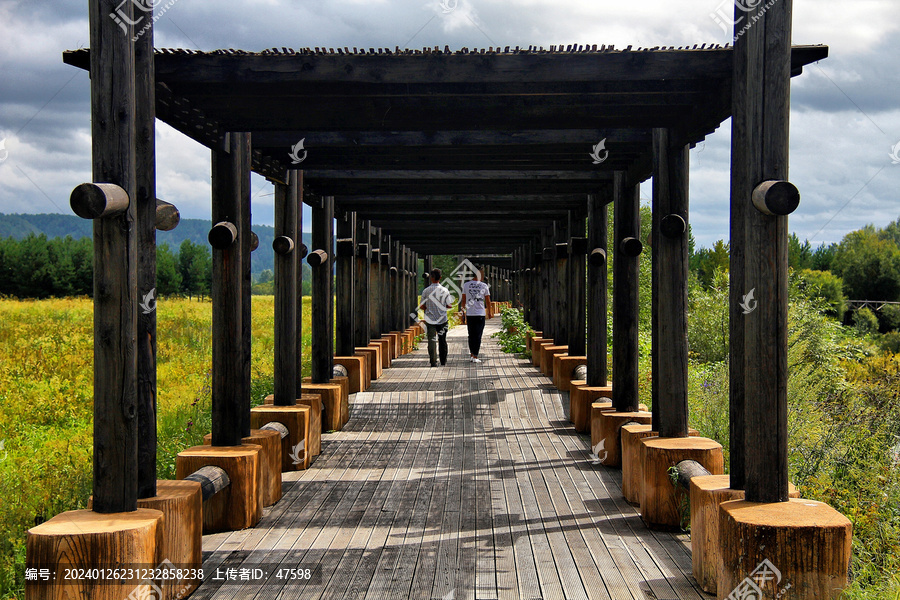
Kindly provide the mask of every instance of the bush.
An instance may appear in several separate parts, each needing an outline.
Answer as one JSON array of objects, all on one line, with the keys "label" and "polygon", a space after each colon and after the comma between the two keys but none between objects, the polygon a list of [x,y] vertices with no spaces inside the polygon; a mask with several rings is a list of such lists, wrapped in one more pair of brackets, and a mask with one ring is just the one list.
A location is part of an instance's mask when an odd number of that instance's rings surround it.
[{"label": "bush", "polygon": [[525,334],[533,330],[524,321],[523,312],[515,308],[504,308],[501,312],[501,330],[491,336],[497,338],[502,351],[508,353],[523,353],[525,350]]},{"label": "bush", "polygon": [[827,271],[804,269],[799,274],[798,288],[801,292],[810,299],[821,298],[828,304],[827,313],[841,321],[847,309],[846,299],[843,293],[843,282],[841,278]]},{"label": "bush", "polygon": [[881,327],[880,330],[884,332],[896,331],[900,330],[900,306],[896,305],[884,305],[878,315]]},{"label": "bush", "polygon": [[893,331],[882,335],[879,341],[879,345],[882,351],[894,354],[900,354],[900,332],[896,331]]},{"label": "bush", "polygon": [[860,308],[853,315],[853,324],[856,330],[859,335],[869,335],[877,332],[879,328],[878,320],[874,313],[869,308]]}]

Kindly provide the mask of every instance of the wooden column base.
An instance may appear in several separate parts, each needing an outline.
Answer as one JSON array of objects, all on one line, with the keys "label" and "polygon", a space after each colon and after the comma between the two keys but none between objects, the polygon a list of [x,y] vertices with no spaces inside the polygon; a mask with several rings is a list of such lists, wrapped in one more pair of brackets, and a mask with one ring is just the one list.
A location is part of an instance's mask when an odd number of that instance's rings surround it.
[{"label": "wooden column base", "polygon": [[546,344],[553,345],[553,340],[548,338],[538,337],[532,338],[532,364],[539,369],[541,368],[542,351],[542,346]]},{"label": "wooden column base", "polygon": [[196,446],[180,452],[176,459],[176,478],[183,479],[203,466],[217,466],[225,470],[231,482],[226,488],[209,498],[203,506],[203,533],[240,530],[256,525],[262,514],[262,504],[259,495],[261,471],[261,447],[254,444],[243,444],[239,446]]},{"label": "wooden column base", "polygon": [[[602,397],[599,401],[592,402],[590,406],[590,419],[591,425],[589,429],[591,434],[591,445],[593,449],[604,439],[602,430],[601,421],[605,413],[611,412],[615,412],[615,408],[612,405],[612,401]],[[647,408],[643,403],[639,407],[639,411],[643,412],[647,412]]]},{"label": "wooden column base", "polygon": [[792,499],[787,502],[771,503],[754,503],[743,501],[730,501],[719,505],[719,545],[721,557],[718,574],[718,598],[725,598],[764,561],[768,559],[770,572],[773,567],[780,572],[781,578],[773,577],[762,585],[763,597],[774,597],[790,585],[788,591],[779,598],[824,600],[838,598],[848,583],[848,569],[851,556],[852,524],[845,516],[826,504],[806,499]]},{"label": "wooden column base", "polygon": [[[658,432],[652,431],[651,425],[627,425],[622,427],[620,432],[622,464],[622,494],[626,501],[635,506],[640,506],[640,498],[643,482],[642,457],[643,446],[639,440],[648,437],[658,437]],[[694,429],[689,429],[689,437],[699,437],[699,432]]]},{"label": "wooden column base", "polygon": [[[600,441],[597,445],[593,446],[595,454],[599,456],[603,465],[616,468],[621,467],[622,463],[621,440],[620,428],[631,421],[639,424],[650,425],[653,415],[649,412],[624,412],[606,411],[601,413],[599,420],[599,431],[596,435]],[[591,439],[595,437],[594,432]]]},{"label": "wooden column base", "polygon": [[[719,504],[734,500],[743,500],[745,491],[730,489],[730,475],[712,475],[691,478],[690,487],[692,565],[694,578],[704,591],[713,594],[717,593],[717,580],[720,557],[719,550]],[[800,498],[800,493],[789,483],[789,493],[792,498]]]},{"label": "wooden column base", "polygon": [[92,600],[121,600],[128,597],[139,585],[158,592],[155,584],[149,584],[141,577],[126,579],[64,579],[65,569],[118,568],[148,569],[157,567],[165,557],[160,556],[164,538],[164,514],[156,509],[140,508],[133,512],[102,514],[87,510],[77,510],[60,513],[47,521],[28,530],[26,545],[26,568],[48,569],[57,576],[55,580],[26,582],[26,599],[31,600],[64,600],[88,597]]},{"label": "wooden column base", "polygon": [[587,356],[570,356],[568,354],[559,356],[554,359],[553,372],[553,379],[555,387],[561,391],[565,391],[570,392],[574,369],[580,365],[586,365],[587,361]]},{"label": "wooden column base", "polygon": [[724,473],[724,460],[722,446],[714,440],[699,437],[669,438],[649,437],[641,440],[643,481],[641,496],[641,513],[643,521],[649,528],[670,529],[680,529],[682,522],[682,514],[680,506],[680,497],[687,497],[687,492],[676,490],[670,478],[669,469],[682,460],[692,459],[704,466],[711,474],[720,475]]},{"label": "wooden column base", "polygon": [[572,382],[572,386],[570,390],[570,418],[578,432],[591,432],[591,405],[599,398],[607,398],[611,404],[612,392],[612,385],[591,387],[587,386],[586,382],[582,385]]},{"label": "wooden column base", "polygon": [[[281,440],[281,471],[285,472],[302,470],[308,468],[311,458],[311,454],[308,450],[310,436],[311,406],[299,404],[295,406],[276,406],[270,405],[258,406],[251,409],[251,427],[258,429],[269,422],[279,422],[289,430],[289,435]],[[316,396],[312,400],[319,400]]]},{"label": "wooden column base", "polygon": [[372,380],[371,375],[371,369],[369,363],[369,355],[356,349],[354,356],[363,358],[363,374],[365,381],[365,386],[362,391],[367,390],[371,385]]},{"label": "wooden column base", "polygon": [[542,337],[542,331],[533,331],[531,332],[527,332],[525,336],[525,344],[526,350],[532,350],[532,343],[533,339]]},{"label": "wooden column base", "polygon": [[[278,432],[253,428],[250,436],[242,438],[242,444],[258,444],[262,449],[260,455],[261,483],[260,496],[263,507],[271,506],[282,498],[282,440]],[[211,433],[204,436],[204,445],[211,445]]]},{"label": "wooden column base", "polygon": [[[323,425],[329,423],[333,424],[338,423],[338,427],[332,430],[337,431],[342,429],[349,419],[349,379],[345,377],[335,377],[330,380],[329,384],[336,384],[341,386],[339,402],[339,406],[335,408],[335,413],[333,419],[328,412],[328,407],[323,405],[323,421]],[[310,385],[312,382],[310,377],[303,378],[303,386]],[[326,427],[323,431],[329,431]],[[323,403],[324,405],[325,399],[323,396]]]},{"label": "wooden column base", "polygon": [[391,341],[391,359],[393,360],[400,357],[400,338],[401,334],[398,332],[389,332],[383,336]]},{"label": "wooden column base", "polygon": [[558,346],[548,345],[543,346],[543,355],[541,359],[541,370],[544,375],[549,378],[552,378],[554,361],[556,355],[566,355],[568,351],[568,346],[556,345]]},{"label": "wooden column base", "polygon": [[301,388],[304,396],[310,394],[319,396],[322,404],[321,413],[321,432],[340,430],[343,426],[342,419],[341,397],[341,385],[329,383],[323,384],[303,383]]},{"label": "wooden column base", "polygon": [[335,365],[342,365],[347,369],[349,386],[348,393],[353,394],[367,390],[365,372],[365,358],[361,356],[353,356],[351,357],[334,357],[333,361]]},{"label": "wooden column base", "polygon": [[382,369],[390,368],[391,364],[391,341],[386,338],[381,338],[379,339],[373,339],[370,345],[377,344],[381,348],[380,355]]},{"label": "wooden column base", "polygon": [[365,347],[357,347],[355,351],[367,354],[367,358],[370,371],[370,380],[373,381],[377,380],[381,376],[382,372],[380,349],[380,345],[375,344]]}]

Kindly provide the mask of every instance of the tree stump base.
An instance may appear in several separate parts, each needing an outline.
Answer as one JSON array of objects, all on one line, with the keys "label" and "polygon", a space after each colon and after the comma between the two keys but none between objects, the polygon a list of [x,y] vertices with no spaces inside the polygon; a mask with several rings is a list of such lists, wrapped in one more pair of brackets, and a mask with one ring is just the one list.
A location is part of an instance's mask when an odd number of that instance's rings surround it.
[{"label": "tree stump base", "polygon": [[382,374],[381,358],[380,353],[381,346],[378,344],[362,347],[357,347],[354,349],[358,352],[365,353],[367,356],[367,360],[370,371],[370,380],[373,381],[377,380]]},{"label": "tree stump base", "polygon": [[526,333],[525,338],[525,344],[526,350],[532,350],[532,343],[535,338],[542,338],[542,331],[531,331]]},{"label": "tree stump base", "polygon": [[[323,396],[323,427],[328,424],[338,423],[338,428],[331,428],[331,430],[337,431],[343,428],[349,419],[349,378],[340,376],[331,379],[329,384],[337,384],[341,386],[340,399],[339,407],[335,408],[335,413],[333,418],[328,415],[328,406],[324,404],[326,400]],[[304,387],[312,384],[311,377],[304,377],[302,383]],[[324,428],[323,431],[327,431],[330,429]]]},{"label": "tree stump base", "polygon": [[[704,591],[713,594],[717,593],[717,580],[720,557],[719,550],[719,504],[734,500],[743,500],[745,491],[730,489],[730,475],[711,475],[691,478],[690,487],[691,525],[691,538],[693,573],[695,579]],[[800,494],[793,485],[789,483],[789,495],[793,498],[799,498]]]},{"label": "tree stump base", "polygon": [[380,354],[382,370],[385,369],[390,368],[391,364],[391,343],[389,339],[385,338],[381,338],[379,339],[373,339],[369,345],[376,344],[381,347]]},{"label": "tree stump base", "polygon": [[572,356],[568,355],[559,356],[554,359],[553,372],[554,385],[561,391],[570,392],[574,369],[578,366],[587,364],[587,356]]},{"label": "tree stump base", "polygon": [[[261,483],[260,496],[263,507],[274,505],[282,496],[282,480],[281,476],[282,470],[282,439],[278,432],[253,428],[250,436],[242,438],[242,444],[256,444],[262,448],[260,455]],[[203,439],[205,445],[211,445],[211,434],[206,434]]]},{"label": "tree stump base", "polygon": [[63,512],[43,523],[28,530],[26,544],[26,568],[49,569],[50,581],[26,581],[25,596],[27,600],[67,600],[77,598],[89,598],[93,600],[123,600],[138,588],[158,591],[157,583],[147,581],[141,577],[106,579],[64,578],[66,569],[116,568],[151,569],[157,567],[163,558],[160,554],[164,535],[164,514],[156,509],[141,508],[132,512],[101,514],[88,509]]},{"label": "tree stump base", "polygon": [[623,426],[632,422],[649,426],[652,420],[652,413],[643,411],[631,412],[601,411],[598,421],[599,431],[596,435],[592,433],[592,441],[594,437],[600,438],[598,444],[593,446],[593,451],[600,459],[600,463],[608,467],[621,468],[622,464],[621,435],[620,431]]},{"label": "tree stump base", "polygon": [[590,426],[588,430],[591,434],[591,446],[592,450],[602,441],[601,431],[601,424],[602,414],[607,411],[615,410],[612,406],[612,401],[608,399],[602,398],[598,401],[595,401],[590,404]]},{"label": "tree stump base", "polygon": [[365,391],[366,387],[365,368],[365,358],[361,356],[354,356],[350,357],[333,357],[334,364],[344,366],[348,373],[348,381],[349,385],[348,394],[353,394]]},{"label": "tree stump base", "polygon": [[210,497],[203,506],[203,533],[242,530],[257,524],[262,514],[262,502],[259,495],[261,474],[261,447],[255,444],[243,444],[239,446],[196,446],[180,452],[176,458],[176,478],[183,479],[203,466],[216,466],[222,468],[228,475],[230,483],[226,488]]},{"label": "tree stump base", "polygon": [[394,360],[400,356],[400,352],[399,349],[400,345],[399,340],[399,333],[394,332],[390,332],[383,335],[382,337],[390,341],[390,356],[391,360]]},{"label": "tree stump base", "polygon": [[552,379],[553,375],[553,366],[556,355],[566,355],[568,351],[568,345],[544,345],[542,350],[543,354],[541,361],[541,372],[547,377]]},{"label": "tree stump base", "polygon": [[676,489],[671,480],[669,469],[681,461],[691,459],[698,462],[714,475],[724,474],[724,460],[722,446],[714,440],[700,437],[670,438],[648,437],[641,440],[642,450],[642,472],[641,513],[644,523],[650,528],[674,530],[680,529],[682,525],[681,498],[687,499],[687,492]]},{"label": "tree stump base", "polygon": [[372,380],[371,375],[371,369],[369,365],[369,357],[367,354],[356,349],[354,356],[357,357],[361,357],[363,360],[362,367],[362,375],[365,381],[365,385],[362,391],[367,390],[371,385]]},{"label": "tree stump base", "polygon": [[310,437],[311,407],[304,404],[299,404],[295,406],[276,406],[270,405],[258,406],[251,409],[251,427],[258,429],[270,422],[278,422],[285,426],[289,432],[288,437],[281,439],[281,472],[296,471],[306,469],[310,465],[311,454],[308,450]]},{"label": "tree stump base", "polygon": [[[301,387],[304,396],[309,395],[319,395],[321,402],[321,428],[320,432],[333,431],[338,431],[342,428],[341,387],[339,384],[326,383],[321,384],[303,383]],[[319,455],[318,451],[313,455]]]},{"label": "tree stump base", "polygon": [[[744,578],[749,578],[763,590],[763,597],[778,597],[782,599],[812,599],[821,600],[838,598],[848,583],[848,569],[851,556],[852,524],[845,516],[826,504],[806,499],[791,499],[787,502],[769,503],[757,503],[740,500],[725,502],[719,505],[719,547],[721,555],[718,572],[718,598],[726,598],[735,588],[748,585]],[[753,572],[761,566],[770,574],[768,580],[762,582],[758,572],[754,579]]]},{"label": "tree stump base", "polygon": [[[639,440],[649,437],[658,437],[658,432],[652,431],[651,425],[626,425],[621,428],[622,484],[622,490],[623,496],[628,503],[634,506],[640,506],[642,488],[643,484],[642,455],[643,447]],[[699,437],[699,432],[694,429],[689,429],[689,436]]]},{"label": "tree stump base", "polygon": [[309,427],[309,435],[307,439],[307,451],[310,457],[310,464],[321,452],[321,436],[323,428],[322,424],[323,408],[323,403],[320,395],[314,394],[303,393],[297,401],[298,405],[308,406],[310,408]]},{"label": "tree stump base", "polygon": [[553,340],[548,338],[539,338],[537,337],[532,340],[532,363],[537,369],[541,370],[541,364],[543,345],[553,345]]},{"label": "tree stump base", "polygon": [[607,386],[587,386],[586,381],[583,385],[576,382],[572,382],[570,392],[570,420],[572,421],[577,432],[591,432],[592,408],[592,404],[599,398],[604,398],[609,399],[611,407],[612,390],[612,386],[609,382]]}]

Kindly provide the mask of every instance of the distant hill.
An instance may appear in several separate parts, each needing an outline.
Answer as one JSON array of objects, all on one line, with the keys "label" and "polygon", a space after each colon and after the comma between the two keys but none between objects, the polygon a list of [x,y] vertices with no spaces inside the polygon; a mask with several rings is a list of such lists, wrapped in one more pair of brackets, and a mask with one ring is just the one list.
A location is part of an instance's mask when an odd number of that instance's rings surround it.
[{"label": "distant hill", "polygon": [[[32,233],[36,235],[44,234],[49,238],[70,236],[77,238],[92,236],[92,222],[73,215],[59,214],[0,214],[0,238],[12,237],[16,239],[22,239]],[[212,222],[200,219],[182,219],[179,225],[174,230],[166,232],[157,231],[157,244],[168,244],[175,253],[181,244],[186,238],[195,243],[207,245],[207,236]],[[274,265],[274,252],[272,248],[272,242],[274,238],[274,228],[266,225],[253,225],[252,230],[258,235],[260,242],[259,248],[252,254],[251,264],[253,273],[258,274],[267,269],[272,269]],[[311,233],[303,233],[302,238],[307,247],[311,247]]]}]

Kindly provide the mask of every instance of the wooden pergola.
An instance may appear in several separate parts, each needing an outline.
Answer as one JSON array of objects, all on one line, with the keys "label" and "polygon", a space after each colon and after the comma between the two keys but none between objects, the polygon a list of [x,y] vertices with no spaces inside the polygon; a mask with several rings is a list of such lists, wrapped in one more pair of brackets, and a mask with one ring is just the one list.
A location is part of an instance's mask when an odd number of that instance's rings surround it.
[{"label": "wooden pergola", "polygon": [[[619,49],[603,46],[404,50],[332,48],[200,51],[153,49],[152,31],[133,40],[107,19],[109,0],[91,2],[92,48],[63,53],[65,62],[91,71],[95,182],[116,184],[116,195],[92,188],[72,201],[95,226],[95,365],[95,512],[133,512],[139,499],[155,495],[155,315],[137,315],[134,300],[155,285],[155,119],[160,119],[212,151],[213,283],[212,447],[237,447],[250,433],[250,172],[256,172],[275,184],[275,406],[292,406],[301,395],[299,261],[305,258],[312,267],[312,384],[331,382],[334,356],[348,356],[383,334],[406,329],[417,301],[419,260],[439,254],[482,257],[496,297],[523,306],[528,323],[573,355],[586,355],[588,386],[605,386],[611,369],[613,405],[620,414],[638,411],[638,264],[646,243],[652,248],[652,427],[662,440],[687,438],[688,151],[733,115],[731,227],[731,488],[745,491],[748,502],[788,502],[786,405],[787,215],[796,208],[800,193],[786,181],[790,78],[829,53],[826,46],[790,46],[791,3],[785,0],[736,38],[737,47]],[[613,250],[613,365],[606,365],[607,249]],[[651,240],[640,240],[640,183],[653,180]],[[312,249],[301,245],[302,202],[312,206]],[[759,311],[745,322],[738,305],[749,287],[756,291]],[[607,205],[614,205],[612,241],[607,240]]]}]

